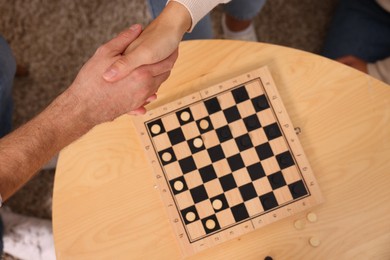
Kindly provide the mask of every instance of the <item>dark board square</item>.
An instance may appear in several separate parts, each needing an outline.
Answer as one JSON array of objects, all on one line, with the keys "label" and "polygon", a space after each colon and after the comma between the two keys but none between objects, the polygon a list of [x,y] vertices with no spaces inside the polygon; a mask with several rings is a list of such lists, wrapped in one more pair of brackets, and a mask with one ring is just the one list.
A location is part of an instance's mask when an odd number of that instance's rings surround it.
[{"label": "dark board square", "polygon": [[181,169],[183,173],[184,174],[185,174],[192,171],[196,169],[196,166],[194,161],[192,157],[193,156],[190,156],[183,159],[179,160],[179,164]]},{"label": "dark board square", "polygon": [[[171,146],[170,148],[168,148],[164,150],[158,152],[162,165],[166,165],[173,162],[177,160],[176,156]],[[162,155],[167,152],[171,154],[171,160],[167,161],[165,161],[162,159]]]},{"label": "dark board square", "polygon": [[[189,107],[187,108],[186,108],[177,112],[176,111],[176,115],[180,124],[180,125],[184,125],[193,121],[194,121],[194,119],[191,111]],[[181,118],[181,114],[184,112],[188,112],[190,116],[190,117],[187,121],[183,121]]]},{"label": "dark board square", "polygon": [[236,106],[235,106],[228,108],[223,111],[226,119],[228,123],[230,123],[240,119],[241,117],[241,116]]},{"label": "dark board square", "polygon": [[268,140],[272,140],[278,137],[282,136],[282,134],[279,127],[277,123],[274,123],[270,125],[264,127],[264,131],[266,135]]},{"label": "dark board square", "polygon": [[185,141],[185,138],[181,128],[177,128],[173,130],[172,130],[167,133],[169,138],[172,145],[175,145],[181,142]]},{"label": "dark board square", "polygon": [[195,147],[194,142],[194,140],[199,138],[203,140],[200,135],[196,137],[191,139],[187,141],[189,147],[192,154],[194,154],[205,149],[205,147],[203,143],[202,146],[198,147]]},{"label": "dark board square", "polygon": [[222,211],[228,208],[229,206],[226,198],[224,194],[220,194],[220,195],[214,197],[210,199],[211,205],[216,200],[218,200],[222,202],[222,207],[219,209],[215,209],[214,207],[214,211],[217,212]]},{"label": "dark board square", "polygon": [[249,183],[243,186],[239,187],[239,190],[244,201],[247,201],[256,197],[257,197],[257,193],[252,183]]},{"label": "dark board square", "polygon": [[[199,220],[199,215],[195,206],[193,206],[195,205],[191,206],[185,209],[181,210],[182,219],[184,220],[185,224],[189,224],[194,222],[198,220]],[[192,221],[191,222],[187,220],[186,215],[190,212],[191,212],[195,214],[195,219]]]},{"label": "dark board square", "polygon": [[225,154],[224,154],[223,150],[220,145],[219,145],[212,147],[207,150],[210,158],[212,162],[215,162],[221,160],[221,159],[225,158]]},{"label": "dark board square", "polygon": [[239,222],[248,218],[249,218],[249,214],[246,208],[244,203],[242,203],[232,207],[231,210],[234,218],[236,222]]},{"label": "dark board square", "polygon": [[[213,129],[213,125],[209,117],[206,117],[202,118],[196,121],[198,128],[199,132],[202,134],[203,134]],[[204,120],[206,120],[208,123],[208,127],[206,129],[202,129],[200,123]]]},{"label": "dark board square", "polygon": [[242,158],[240,154],[237,154],[228,158],[227,159],[228,163],[230,167],[231,171],[235,171],[245,167],[245,165]]},{"label": "dark board square", "polygon": [[300,180],[296,182],[288,185],[292,196],[295,199],[302,197],[308,194],[308,192],[302,180]]},{"label": "dark board square", "polygon": [[249,174],[252,181],[259,179],[263,177],[265,177],[265,172],[261,164],[262,163],[256,163],[247,167],[247,170]]},{"label": "dark board square", "polygon": [[243,119],[244,123],[246,127],[247,131],[252,131],[257,129],[261,127],[261,124],[256,114],[255,114],[253,115],[252,115]]},{"label": "dark board square", "polygon": [[[149,131],[152,137],[153,137],[165,132],[166,131],[161,119],[158,119],[154,121],[147,124]],[[160,131],[160,132],[155,134],[153,133],[152,133],[151,129],[153,125],[159,125],[161,130]]]},{"label": "dark board square", "polygon": [[217,129],[216,130],[217,135],[220,142],[220,143],[224,142],[233,138],[232,134],[228,125],[226,125]]},{"label": "dark board square", "polygon": [[256,97],[252,99],[252,102],[254,107],[257,113],[258,112],[267,109],[270,107],[267,99],[265,95],[261,95],[261,96]]},{"label": "dark board square", "polygon": [[276,155],[276,158],[278,162],[280,169],[284,169],[289,167],[295,164],[291,154],[290,151],[287,151],[280,154]]},{"label": "dark board square", "polygon": [[209,99],[204,102],[207,110],[210,115],[217,112],[221,110],[221,108],[218,99],[216,97]]},{"label": "dark board square", "polygon": [[248,149],[252,147],[253,147],[253,145],[250,136],[247,134],[245,134],[236,138],[235,139],[237,146],[241,152]]},{"label": "dark board square", "polygon": [[235,101],[237,104],[247,100],[249,99],[249,96],[245,88],[245,86],[242,86],[233,90],[232,91],[233,96]]},{"label": "dark board square", "polygon": [[274,155],[271,148],[268,142],[263,144],[262,144],[258,146],[255,148],[259,158],[262,160],[266,159]]},{"label": "dark board square", "polygon": [[278,206],[277,200],[276,199],[272,191],[259,197],[264,210],[265,211],[269,210]]},{"label": "dark board square", "polygon": [[237,187],[237,185],[232,174],[228,174],[228,175],[223,176],[219,179],[222,187],[225,192],[229,190],[233,189]]},{"label": "dark board square", "polygon": [[286,182],[283,176],[282,172],[278,171],[280,172],[277,172],[268,176],[268,179],[270,183],[273,190],[277,189],[278,188],[282,187],[286,185]]},{"label": "dark board square", "polygon": [[192,189],[190,189],[191,196],[192,196],[194,203],[198,203],[207,199],[208,199],[208,196],[204,186],[203,184]]},{"label": "dark board square", "polygon": [[[180,177],[173,179],[169,181],[171,188],[171,189],[175,195],[185,191],[188,190],[188,187],[184,178],[184,176],[180,176]],[[183,184],[183,188],[180,190],[176,190],[174,186],[174,185],[177,181],[181,182]]]},{"label": "dark board square", "polygon": [[209,165],[199,169],[199,172],[202,179],[203,183],[205,183],[212,180],[217,178],[216,172],[215,171],[213,165]]},{"label": "dark board square", "polygon": [[[208,234],[209,234],[216,231],[221,229],[220,225],[216,216],[215,215],[211,215],[213,216],[210,216],[204,219],[202,219],[202,223],[205,231],[207,235]],[[215,224],[215,227],[212,229],[208,229],[206,225],[206,222],[209,220],[213,220]]]}]

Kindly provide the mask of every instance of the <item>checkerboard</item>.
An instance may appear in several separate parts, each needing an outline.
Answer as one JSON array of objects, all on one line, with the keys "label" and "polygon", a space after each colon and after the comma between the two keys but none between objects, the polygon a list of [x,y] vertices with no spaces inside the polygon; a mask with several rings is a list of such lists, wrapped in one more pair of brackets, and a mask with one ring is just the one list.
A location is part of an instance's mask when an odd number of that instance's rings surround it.
[{"label": "checkerboard", "polygon": [[189,255],[227,240],[236,237],[320,203],[322,199],[318,186],[282,101],[267,68],[261,68],[180,99],[148,112],[145,116],[138,117],[134,121],[144,145],[146,153],[153,168],[161,194],[176,236],[185,255]]}]

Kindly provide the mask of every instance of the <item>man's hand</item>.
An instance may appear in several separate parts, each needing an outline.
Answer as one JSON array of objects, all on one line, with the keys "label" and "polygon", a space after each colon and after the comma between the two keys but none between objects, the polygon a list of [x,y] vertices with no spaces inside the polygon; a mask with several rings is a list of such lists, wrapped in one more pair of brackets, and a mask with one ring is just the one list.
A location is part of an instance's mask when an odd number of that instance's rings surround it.
[{"label": "man's hand", "polygon": [[103,122],[112,120],[121,115],[129,112],[135,110],[135,113],[145,113],[143,105],[155,99],[155,94],[158,88],[168,77],[178,54],[177,50],[173,50],[173,53],[160,62],[149,65],[143,65],[134,70],[127,76],[115,82],[108,82],[101,77],[108,67],[124,57],[122,54],[129,45],[135,41],[141,32],[141,25],[134,25],[129,29],[121,33],[115,38],[99,48],[91,59],[82,68],[71,87],[68,90],[71,95],[77,98],[79,104],[85,111],[85,118],[92,126]]},{"label": "man's hand", "polygon": [[169,2],[163,11],[142,33],[126,50],[124,55],[108,68],[103,77],[108,81],[113,82],[121,79],[130,74],[132,71],[140,66],[147,64],[154,64],[163,60],[170,56],[177,48],[184,34],[191,26],[192,20],[189,12],[184,6],[176,2]]},{"label": "man's hand", "polygon": [[155,98],[154,94],[162,82],[166,80],[177,57],[177,51],[164,60],[155,64],[142,66],[133,71],[126,77],[113,83],[107,82],[102,76],[105,70],[112,64],[121,58],[124,51],[141,33],[141,26],[135,25],[98,49],[94,55],[83,67],[71,86],[51,103],[47,108],[34,118],[19,128],[0,140],[0,191],[4,200],[8,198],[25,183],[54,155],[60,150],[87,132],[97,124],[112,120],[121,115],[139,108],[136,112],[144,112],[143,105]]},{"label": "man's hand", "polygon": [[361,59],[351,55],[347,55],[349,56],[344,56],[337,59],[335,59],[339,62],[354,68],[361,71],[365,73],[368,73],[367,66],[367,62]]}]

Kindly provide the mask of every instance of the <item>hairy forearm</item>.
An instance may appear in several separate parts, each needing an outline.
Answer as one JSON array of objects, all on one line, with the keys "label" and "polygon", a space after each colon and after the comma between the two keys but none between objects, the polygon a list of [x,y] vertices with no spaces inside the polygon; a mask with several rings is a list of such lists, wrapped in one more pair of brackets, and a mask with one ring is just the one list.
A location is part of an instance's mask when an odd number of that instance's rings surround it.
[{"label": "hairy forearm", "polygon": [[88,119],[87,115],[76,97],[72,96],[71,91],[67,90],[55,100],[41,113],[32,120],[27,123],[4,138],[0,139],[0,192],[4,200],[7,199],[17,190],[27,182],[47,161],[64,147],[72,142],[87,132],[93,125]]}]

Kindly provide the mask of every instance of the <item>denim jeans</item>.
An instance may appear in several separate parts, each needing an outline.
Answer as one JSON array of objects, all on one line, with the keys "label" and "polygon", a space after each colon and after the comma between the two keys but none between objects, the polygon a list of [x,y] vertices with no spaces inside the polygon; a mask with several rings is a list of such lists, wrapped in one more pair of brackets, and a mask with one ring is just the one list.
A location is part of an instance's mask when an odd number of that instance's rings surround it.
[{"label": "denim jeans", "polygon": [[[254,18],[259,12],[267,0],[234,0],[224,5],[224,11],[231,16],[232,16],[239,20],[249,20]],[[200,20],[191,33],[186,33],[183,38],[184,40],[197,39],[209,39],[213,38],[213,34],[210,15],[206,15],[203,19]],[[164,8],[166,4],[167,0],[148,0],[149,7],[151,11],[152,17],[155,18],[161,13]],[[206,1],[202,0],[200,1]]]},{"label": "denim jeans", "polygon": [[16,69],[16,63],[11,50],[4,38],[0,37],[0,138],[10,132],[12,127],[12,113],[13,109],[12,92],[12,87]]},{"label": "denim jeans", "polygon": [[341,0],[332,20],[328,34],[325,41],[322,53],[326,57],[334,59],[347,55],[353,55],[369,62],[374,62],[390,56],[390,13],[385,10],[373,0]]}]

